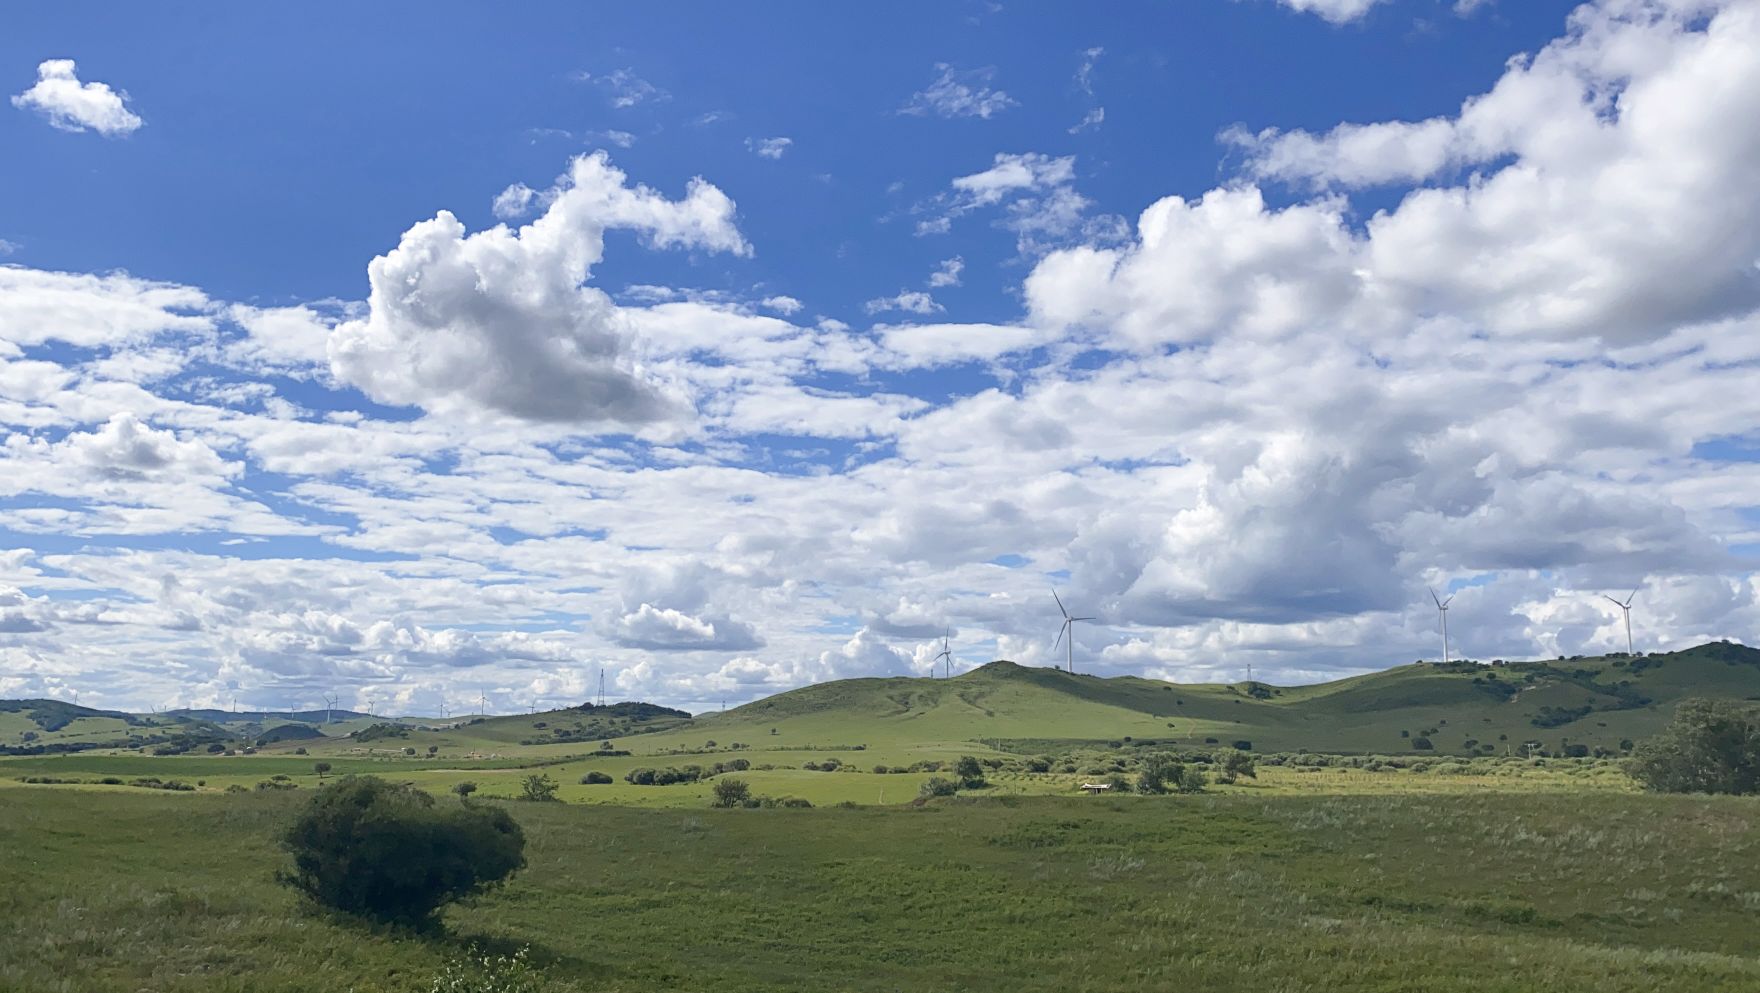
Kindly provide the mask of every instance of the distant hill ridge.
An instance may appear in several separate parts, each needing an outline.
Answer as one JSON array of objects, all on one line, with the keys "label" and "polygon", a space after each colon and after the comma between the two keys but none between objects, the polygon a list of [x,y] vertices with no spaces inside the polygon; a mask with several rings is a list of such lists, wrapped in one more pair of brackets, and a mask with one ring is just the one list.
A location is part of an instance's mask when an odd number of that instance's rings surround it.
[{"label": "distant hill ridge", "polygon": [[[697,737],[764,747],[839,748],[980,742],[1008,750],[1033,750],[1061,743],[1122,742],[1192,746],[1236,745],[1262,751],[1402,752],[1431,750],[1441,754],[1510,754],[1532,741],[1549,750],[1584,748],[1617,753],[1663,726],[1680,700],[1696,696],[1760,701],[1760,650],[1729,642],[1713,642],[1678,652],[1511,662],[1416,663],[1318,684],[1281,687],[1263,682],[1176,684],[1134,676],[1103,677],[997,660],[949,679],[917,677],[853,678],[806,686],[702,717],[648,703],[586,704],[541,714],[459,718],[486,742],[512,747],[594,741],[650,731],[687,743]],[[96,747],[100,739],[151,732],[177,734],[179,726],[210,733],[254,722],[289,724],[287,712],[172,711],[148,716],[84,708],[53,700],[0,701],[0,714],[44,746],[55,730],[88,740],[64,747]],[[337,737],[352,729],[326,727],[320,710],[295,712],[291,721]],[[339,709],[335,722],[377,718]]]},{"label": "distant hill ridge", "polygon": [[1512,752],[1531,740],[1556,749],[1573,743],[1614,751],[1660,728],[1680,700],[1695,696],[1760,700],[1760,650],[1729,642],[1712,642],[1679,652],[1494,663],[1417,663],[1330,682],[1281,687],[1258,681],[1221,684],[1176,684],[1133,676],[1100,677],[997,660],[947,680],[910,677],[848,679],[793,689],[700,721],[703,725],[811,723],[842,742],[909,731],[923,739],[1016,742],[1024,749],[1045,742],[1160,740],[1182,744],[1250,743],[1257,750]]}]

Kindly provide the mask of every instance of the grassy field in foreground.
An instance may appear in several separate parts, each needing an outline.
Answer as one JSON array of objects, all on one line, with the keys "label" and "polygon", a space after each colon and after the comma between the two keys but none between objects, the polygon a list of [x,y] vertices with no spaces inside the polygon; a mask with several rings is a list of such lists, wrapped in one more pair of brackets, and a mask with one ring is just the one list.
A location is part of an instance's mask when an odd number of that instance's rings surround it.
[{"label": "grassy field in foreground", "polygon": [[471,940],[506,949],[528,944],[554,989],[635,991],[912,990],[1503,991],[1749,991],[1760,987],[1760,961],[1751,938],[1760,919],[1760,801],[1598,792],[1351,796],[1245,793],[1176,797],[955,799],[922,807],[734,811],[512,804],[528,834],[530,866],[502,891],[448,913],[442,938],[376,933],[309,911],[270,878],[281,859],[272,838],[306,793],[190,796],[21,787],[0,792],[0,988],[35,993],[424,991],[444,961]]}]

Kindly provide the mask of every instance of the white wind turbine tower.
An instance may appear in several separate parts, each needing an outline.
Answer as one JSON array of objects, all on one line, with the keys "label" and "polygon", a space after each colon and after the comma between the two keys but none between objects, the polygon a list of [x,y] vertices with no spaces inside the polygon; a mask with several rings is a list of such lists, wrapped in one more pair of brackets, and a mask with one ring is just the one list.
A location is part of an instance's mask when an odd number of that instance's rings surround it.
[{"label": "white wind turbine tower", "polygon": [[[934,656],[934,661],[942,661],[944,664],[944,678],[950,678],[951,672],[950,627],[944,635],[944,644],[941,652]],[[931,673],[934,670],[932,665]]]},{"label": "white wind turbine tower", "polygon": [[326,724],[333,723],[333,710],[339,698],[332,693],[324,696],[326,704]]},{"label": "white wind turbine tower", "polygon": [[480,691],[480,716],[486,717],[486,691]]},{"label": "white wind turbine tower", "polygon": [[1080,621],[1093,621],[1096,617],[1078,617],[1070,615],[1053,587],[1053,594],[1063,618],[1062,624],[1056,641],[1054,641],[1053,652],[1059,643],[1066,643],[1066,662],[1067,670],[1073,675],[1073,625]]},{"label": "white wind turbine tower", "polygon": [[1622,610],[1628,641],[1628,655],[1634,655],[1630,610],[1637,592],[1641,589],[1641,585],[1635,588],[1623,603],[1612,596],[1603,596]]},{"label": "white wind turbine tower", "polygon": [[1447,619],[1448,604],[1452,602],[1453,594],[1446,598],[1438,598],[1434,589],[1430,589],[1431,596],[1439,611],[1441,630],[1443,638],[1443,664],[1448,664],[1450,660]]}]

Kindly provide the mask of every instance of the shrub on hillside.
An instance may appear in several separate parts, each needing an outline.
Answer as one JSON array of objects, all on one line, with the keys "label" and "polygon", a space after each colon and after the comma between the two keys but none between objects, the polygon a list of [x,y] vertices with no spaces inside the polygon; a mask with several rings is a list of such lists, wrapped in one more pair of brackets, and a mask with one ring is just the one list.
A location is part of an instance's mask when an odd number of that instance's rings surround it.
[{"label": "shrub on hillside", "polygon": [[546,775],[535,774],[524,777],[522,781],[522,792],[518,799],[531,802],[557,802],[558,783]]},{"label": "shrub on hillside", "polygon": [[742,780],[730,777],[718,780],[713,788],[713,807],[731,808],[742,805],[750,795],[750,786]]},{"label": "shrub on hillside", "polygon": [[1672,721],[1662,732],[1639,744],[1627,766],[1629,773],[1650,790],[1661,792],[1745,794],[1760,793],[1760,708],[1731,701],[1696,699],[1681,702]]},{"label": "shrub on hillside", "polygon": [[970,756],[962,756],[955,765],[955,774],[959,779],[963,788],[970,789],[983,788],[986,784],[983,765],[974,757]]},{"label": "shrub on hillside", "polygon": [[580,783],[584,785],[596,785],[611,784],[614,780],[609,774],[599,771],[591,771],[580,777]]},{"label": "shrub on hillside", "polygon": [[958,792],[958,782],[939,776],[933,776],[924,782],[920,789],[920,795],[924,797],[932,797],[951,796]]},{"label": "shrub on hillside", "polygon": [[1224,783],[1234,783],[1238,777],[1243,776],[1256,779],[1256,767],[1254,759],[1243,751],[1231,751],[1218,757],[1216,773],[1218,781]]},{"label": "shrub on hillside", "polygon": [[375,777],[347,776],[321,789],[282,836],[282,846],[293,855],[294,871],[279,873],[279,878],[319,904],[346,913],[379,920],[412,924],[427,921],[445,903],[496,886],[525,864],[523,831],[503,809],[482,805],[438,805],[432,796],[411,786],[393,784]]}]

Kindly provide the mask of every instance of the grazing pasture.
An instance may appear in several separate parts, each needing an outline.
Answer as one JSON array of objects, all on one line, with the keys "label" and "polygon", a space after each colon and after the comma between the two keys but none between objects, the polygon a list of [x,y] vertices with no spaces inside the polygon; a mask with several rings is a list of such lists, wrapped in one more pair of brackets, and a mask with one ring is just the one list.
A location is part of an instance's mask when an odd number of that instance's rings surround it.
[{"label": "grazing pasture", "polygon": [[416,935],[363,927],[310,909],[272,878],[284,859],[274,839],[302,800],[300,792],[229,795],[23,788],[0,791],[0,849],[8,852],[0,894],[0,991],[293,991],[424,992],[449,960],[474,943],[505,954],[527,946],[546,990],[1194,990],[1743,991],[1760,988],[1760,960],[1751,941],[1760,911],[1760,802],[1742,798],[1666,797],[1595,790],[1337,796],[1244,791],[1180,797],[962,797],[914,807],[729,810],[509,804],[528,836],[529,867],[503,889],[446,913],[443,933]]}]

